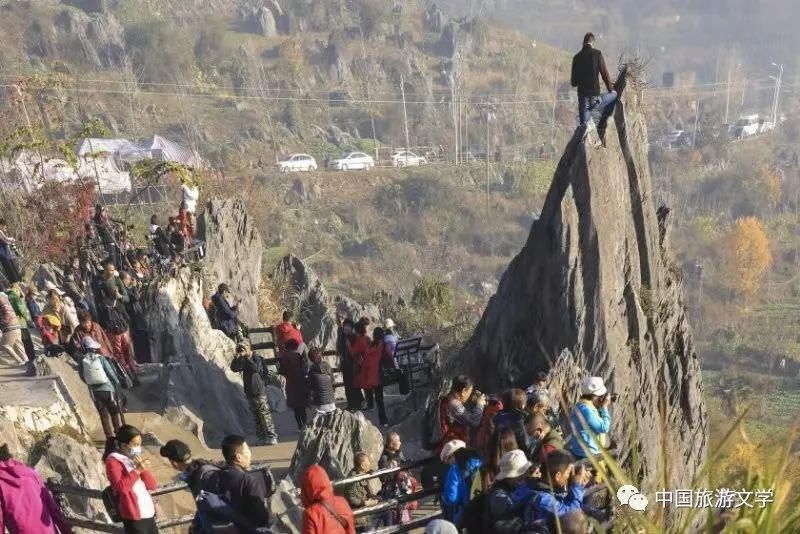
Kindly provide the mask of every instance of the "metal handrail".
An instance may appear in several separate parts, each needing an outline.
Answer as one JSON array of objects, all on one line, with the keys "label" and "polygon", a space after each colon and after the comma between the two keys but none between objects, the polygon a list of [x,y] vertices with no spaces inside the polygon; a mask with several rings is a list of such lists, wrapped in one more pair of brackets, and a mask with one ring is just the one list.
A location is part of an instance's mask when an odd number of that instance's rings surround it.
[{"label": "metal handrail", "polygon": [[[53,493],[60,494],[71,495],[93,499],[102,499],[102,490],[95,489],[58,483],[59,482],[48,481],[47,486]],[[189,489],[188,485],[184,482],[176,482],[163,485],[150,492],[153,497],[166,494]],[[251,466],[248,472],[256,472],[265,470],[270,468],[270,464],[262,462]]]},{"label": "metal handrail", "polygon": [[383,528],[373,531],[373,534],[399,534],[412,531],[420,527],[423,527],[431,521],[442,517],[443,513],[439,511],[428,515],[413,519],[409,522],[401,525],[397,525]]},{"label": "metal handrail", "polygon": [[353,511],[355,517],[371,515],[393,509],[402,504],[419,500],[440,493],[440,487],[436,486],[431,488],[418,491],[411,494],[395,498],[385,500],[375,505],[359,508]]},{"label": "metal handrail", "polygon": [[412,461],[395,467],[386,468],[360,475],[356,475],[332,481],[332,485],[334,488],[362,481],[380,477],[391,474],[403,471],[407,471],[430,463],[437,457],[432,456],[421,459]]}]

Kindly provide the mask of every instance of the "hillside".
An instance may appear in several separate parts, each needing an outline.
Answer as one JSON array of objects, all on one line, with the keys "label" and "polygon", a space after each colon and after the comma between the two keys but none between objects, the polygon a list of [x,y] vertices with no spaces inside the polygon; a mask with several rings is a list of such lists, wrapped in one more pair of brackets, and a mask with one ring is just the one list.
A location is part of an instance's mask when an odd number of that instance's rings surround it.
[{"label": "hillside", "polygon": [[536,46],[517,33],[500,30],[480,22],[450,20],[440,11],[426,11],[411,1],[398,8],[380,0],[292,2],[164,2],[134,1],[14,2],[2,4],[0,74],[8,81],[35,74],[52,80],[54,97],[63,108],[66,127],[79,125],[89,117],[99,116],[115,135],[139,138],[157,131],[189,141],[220,169],[261,159],[272,162],[275,153],[303,149],[320,158],[352,148],[372,151],[376,146],[404,146],[406,116],[411,147],[440,147],[438,157],[450,156],[457,130],[460,148],[486,144],[485,128],[479,127],[488,110],[500,127],[494,128],[489,142],[519,156],[550,143],[552,104],[545,105],[537,95],[552,95],[552,72],[538,66],[552,64],[559,53],[546,45]]}]

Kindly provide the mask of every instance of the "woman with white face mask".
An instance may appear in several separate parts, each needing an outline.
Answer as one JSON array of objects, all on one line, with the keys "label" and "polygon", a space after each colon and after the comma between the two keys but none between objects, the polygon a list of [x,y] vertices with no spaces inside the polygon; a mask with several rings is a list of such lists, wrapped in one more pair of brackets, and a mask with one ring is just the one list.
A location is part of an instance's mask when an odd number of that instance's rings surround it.
[{"label": "woman with white face mask", "polygon": [[153,500],[149,492],[157,488],[156,478],[148,471],[150,461],[142,458],[142,436],[138,429],[130,425],[121,425],[116,436],[116,448],[105,457],[106,471],[113,493],[117,500],[117,506],[124,525],[125,534],[158,534],[155,518],[155,508]]}]

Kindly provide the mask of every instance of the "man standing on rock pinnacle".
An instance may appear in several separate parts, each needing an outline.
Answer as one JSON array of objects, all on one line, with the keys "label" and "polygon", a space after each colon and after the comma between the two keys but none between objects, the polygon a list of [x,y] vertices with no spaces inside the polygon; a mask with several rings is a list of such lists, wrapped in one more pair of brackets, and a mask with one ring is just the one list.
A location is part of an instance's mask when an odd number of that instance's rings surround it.
[{"label": "man standing on rock pinnacle", "polygon": [[[621,72],[616,84],[612,85],[607,67],[602,52],[594,47],[595,37],[593,33],[588,33],[584,36],[582,49],[573,58],[571,77],[571,85],[577,88],[578,98],[579,125],[587,124],[587,132],[594,128],[596,121],[599,137],[604,141],[607,121],[613,112],[615,104],[621,95],[625,84],[625,71]],[[609,93],[601,94],[598,76],[602,78]]]}]

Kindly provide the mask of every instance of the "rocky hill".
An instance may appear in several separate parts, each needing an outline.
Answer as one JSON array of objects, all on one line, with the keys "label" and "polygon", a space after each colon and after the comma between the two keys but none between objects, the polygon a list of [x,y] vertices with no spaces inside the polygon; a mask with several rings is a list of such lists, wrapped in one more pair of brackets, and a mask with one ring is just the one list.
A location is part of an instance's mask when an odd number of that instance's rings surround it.
[{"label": "rocky hill", "polygon": [[681,293],[681,272],[672,259],[666,236],[668,209],[654,207],[650,174],[646,156],[647,135],[636,89],[629,88],[607,134],[608,147],[591,146],[598,139],[590,132],[585,143],[579,129],[562,156],[539,220],[534,223],[527,242],[506,271],[473,336],[460,355],[450,360],[449,369],[469,372],[487,391],[530,382],[536,371],[549,368],[556,377],[554,389],[564,393],[565,406],[573,406],[578,398],[580,380],[587,375],[600,375],[619,398],[613,409],[612,435],[621,463],[634,470],[633,478],[651,490],[666,480],[666,487],[688,487],[704,459],[707,443],[707,419],[698,363]]},{"label": "rocky hill", "polygon": [[217,166],[273,159],[273,153],[301,149],[321,158],[352,148],[371,151],[377,146],[405,146],[407,120],[410,146],[454,146],[456,132],[462,146],[485,145],[485,132],[479,126],[490,111],[502,127],[491,137],[493,146],[526,145],[517,151],[531,150],[550,140],[550,128],[540,128],[553,119],[550,102],[553,91],[553,64],[557,50],[473,19],[453,19],[434,6],[427,9],[414,2],[400,4],[379,0],[306,0],[161,2],[142,0],[48,2],[13,2],[0,5],[0,29],[5,37],[0,47],[0,75],[13,82],[34,75],[50,80],[42,100],[65,112],[64,120],[51,118],[54,135],[63,135],[96,116],[116,135],[138,138],[160,130],[192,145]]}]

